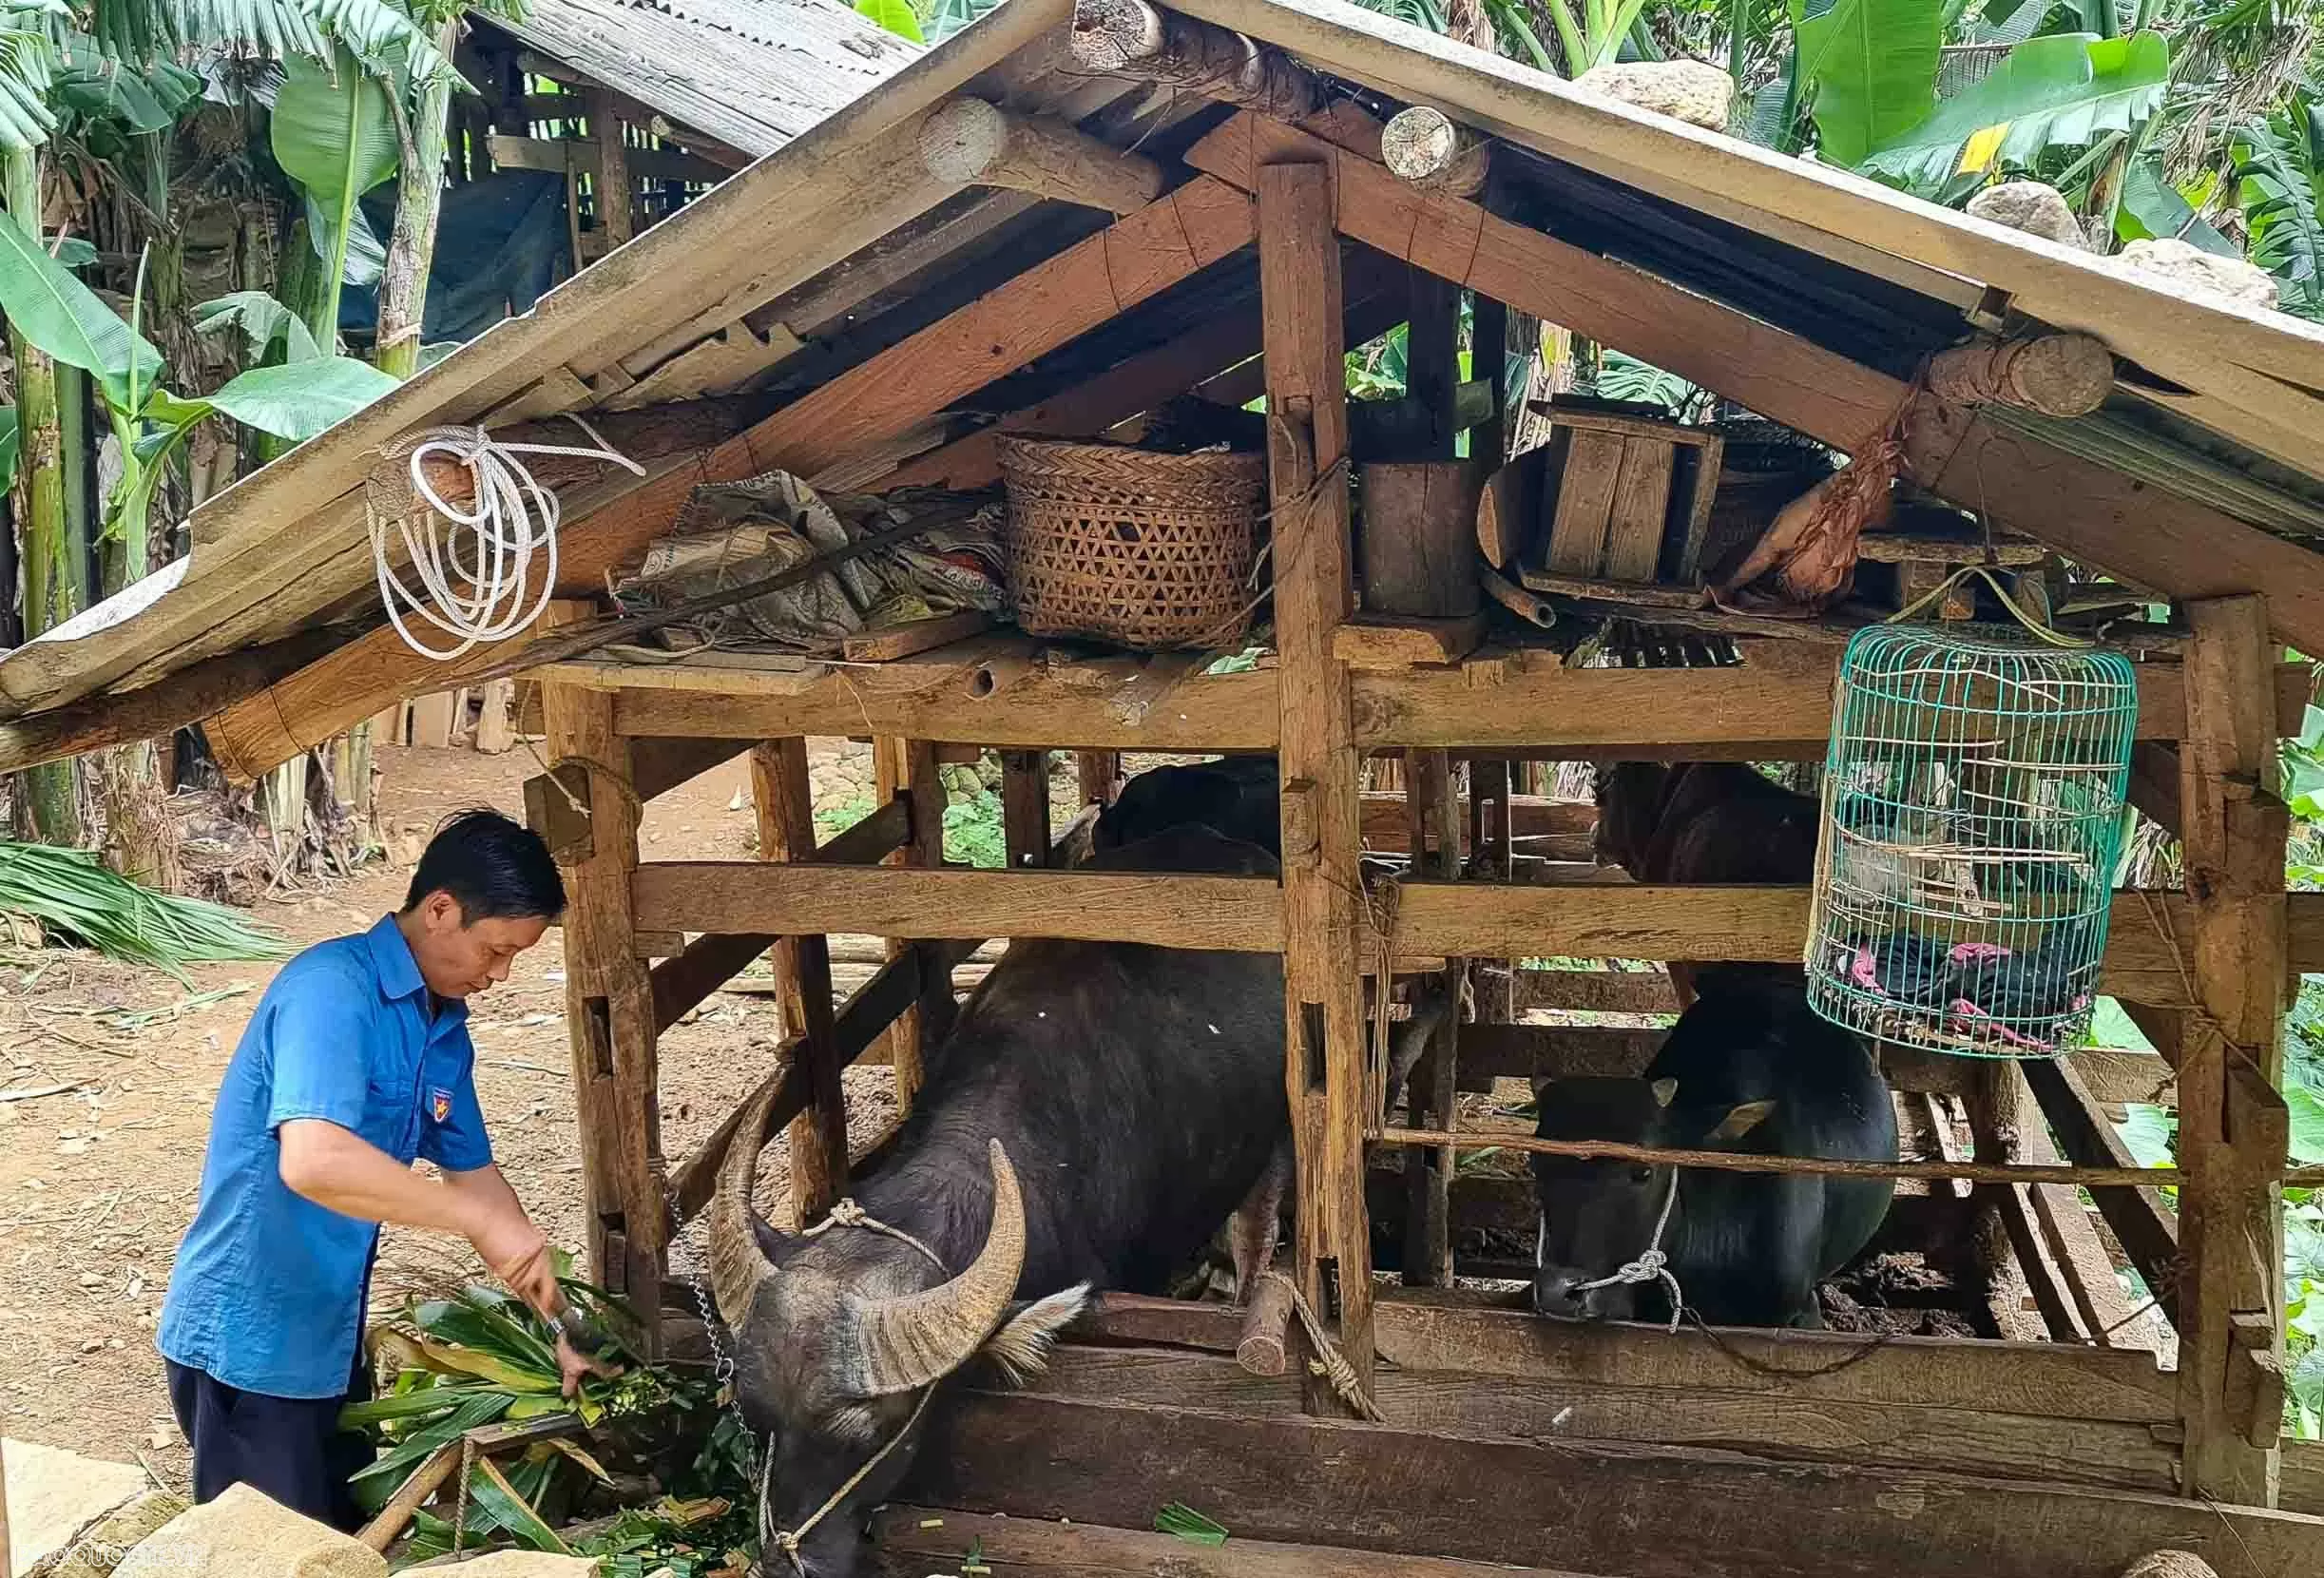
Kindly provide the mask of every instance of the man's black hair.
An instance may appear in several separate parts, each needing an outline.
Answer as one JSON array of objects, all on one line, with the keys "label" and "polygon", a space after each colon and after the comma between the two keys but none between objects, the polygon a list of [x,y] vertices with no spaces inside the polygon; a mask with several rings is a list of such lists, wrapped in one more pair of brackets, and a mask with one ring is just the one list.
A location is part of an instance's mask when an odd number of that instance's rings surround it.
[{"label": "man's black hair", "polygon": [[459,904],[466,926],[490,918],[555,918],[566,907],[563,880],[544,840],[538,834],[494,810],[477,809],[457,813],[442,823],[423,854],[411,881],[405,904],[407,912],[438,889],[450,893]]}]

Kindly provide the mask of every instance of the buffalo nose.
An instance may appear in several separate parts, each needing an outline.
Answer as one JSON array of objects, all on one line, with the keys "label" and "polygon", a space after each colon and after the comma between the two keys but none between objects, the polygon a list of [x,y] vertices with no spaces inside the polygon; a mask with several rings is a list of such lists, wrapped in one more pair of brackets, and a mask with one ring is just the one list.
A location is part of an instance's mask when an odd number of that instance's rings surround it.
[{"label": "buffalo nose", "polygon": [[1585,1314],[1585,1297],[1579,1277],[1564,1273],[1545,1272],[1535,1279],[1532,1300],[1536,1312],[1543,1315],[1569,1318],[1578,1318]]}]

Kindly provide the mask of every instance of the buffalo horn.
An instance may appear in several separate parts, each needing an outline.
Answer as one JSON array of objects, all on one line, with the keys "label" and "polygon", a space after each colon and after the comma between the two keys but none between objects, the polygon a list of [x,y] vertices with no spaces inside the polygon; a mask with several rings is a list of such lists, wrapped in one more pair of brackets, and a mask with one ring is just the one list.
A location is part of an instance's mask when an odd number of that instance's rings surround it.
[{"label": "buffalo horn", "polygon": [[757,1287],[776,1271],[755,1236],[752,1204],[759,1154],[765,1143],[770,1110],[779,1081],[771,1083],[748,1104],[723,1163],[710,1210],[710,1278],[719,1314],[730,1328],[739,1327],[748,1315]]},{"label": "buffalo horn", "polygon": [[993,1213],[986,1242],[970,1267],[949,1281],[920,1293],[866,1303],[860,1310],[861,1357],[860,1394],[866,1395],[886,1395],[929,1385],[960,1367],[993,1332],[1015,1292],[1026,1251],[1025,1211],[1017,1180],[1001,1144],[995,1139],[989,1147],[993,1185]]}]

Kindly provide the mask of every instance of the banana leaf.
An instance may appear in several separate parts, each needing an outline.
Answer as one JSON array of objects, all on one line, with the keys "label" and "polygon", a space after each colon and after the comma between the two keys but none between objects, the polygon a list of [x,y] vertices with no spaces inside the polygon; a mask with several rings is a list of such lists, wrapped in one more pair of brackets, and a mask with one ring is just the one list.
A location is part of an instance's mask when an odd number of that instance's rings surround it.
[{"label": "banana leaf", "polygon": [[1820,157],[1827,163],[1854,166],[1870,152],[1926,119],[1934,104],[1942,37],[1940,9],[1930,0],[1789,0],[1796,50],[1796,80],[1801,92],[1811,97]]},{"label": "banana leaf", "polygon": [[1961,149],[1981,132],[2006,125],[1993,157],[2004,164],[2029,169],[2050,146],[2085,146],[2104,133],[2128,131],[2160,108],[2170,70],[2169,47],[2161,34],[2142,32],[2128,38],[2102,39],[2085,34],[2050,35],[2019,45],[1985,78],[1945,103],[1918,124],[1867,152],[1858,168],[1892,176],[1924,188],[1941,184],[1960,164]]},{"label": "banana leaf", "polygon": [[455,1440],[469,1431],[497,1421],[506,1412],[511,1399],[505,1391],[470,1389],[463,1391],[462,1400],[449,1415],[423,1428],[350,1477],[354,1483],[389,1476],[394,1484],[438,1447]]},{"label": "banana leaf", "polygon": [[125,413],[134,410],[132,383],[139,402],[158,385],[164,366],[161,353],[51,256],[13,215],[0,222],[0,306],[13,328],[41,352],[97,377],[108,404]]},{"label": "banana leaf", "polygon": [[[477,1458],[469,1484],[471,1532],[477,1526],[479,1513],[488,1524],[506,1531],[529,1549],[555,1554],[571,1554],[569,1549],[539,1516],[525,1494],[489,1458]],[[517,1476],[530,1482],[535,1498],[546,1482],[547,1463],[543,1463],[539,1476],[524,1474],[528,1465],[518,1465]]]}]

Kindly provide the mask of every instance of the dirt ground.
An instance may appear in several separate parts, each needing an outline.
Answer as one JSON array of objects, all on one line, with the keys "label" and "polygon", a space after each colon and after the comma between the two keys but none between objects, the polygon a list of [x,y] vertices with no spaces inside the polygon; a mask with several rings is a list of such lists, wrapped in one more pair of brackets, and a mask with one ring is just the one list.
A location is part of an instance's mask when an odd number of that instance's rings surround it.
[{"label": "dirt ground", "polygon": [[[273,971],[261,963],[199,969],[191,993],[165,975],[116,966],[91,953],[0,954],[0,1433],[119,1460],[142,1459],[164,1483],[180,1482],[190,1461],[170,1415],[153,1334],[177,1243],[194,1208],[212,1102],[227,1061]],[[562,933],[553,930],[501,986],[472,1001],[478,1087],[501,1167],[553,1241],[579,1249],[582,1207],[565,1024]],[[383,748],[379,816],[394,856],[354,879],[262,903],[257,916],[299,946],[359,930],[399,904],[419,843],[446,812],[481,803],[521,815],[521,780],[538,768],[528,754]],[[774,998],[723,993],[661,1040],[663,1146],[673,1156],[689,1152],[765,1066],[779,1035]],[[652,802],[641,830],[648,858],[744,858],[754,844],[746,764],[739,759]],[[375,1279],[375,1306],[398,1304],[411,1291],[483,1275],[465,1242],[389,1228]],[[851,1107],[857,1126],[876,1133],[893,1115],[886,1068],[850,1071]],[[781,1221],[783,1156],[778,1143],[762,1172],[761,1202]],[[691,1270],[691,1235],[675,1259]]]}]

